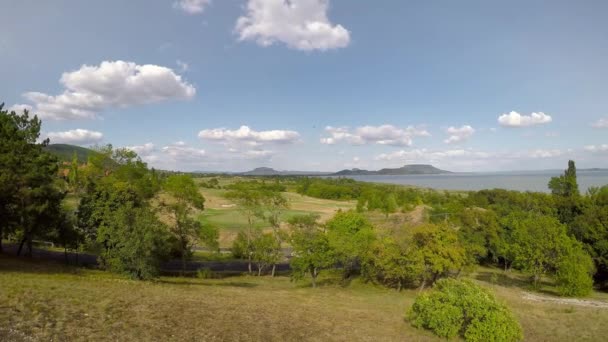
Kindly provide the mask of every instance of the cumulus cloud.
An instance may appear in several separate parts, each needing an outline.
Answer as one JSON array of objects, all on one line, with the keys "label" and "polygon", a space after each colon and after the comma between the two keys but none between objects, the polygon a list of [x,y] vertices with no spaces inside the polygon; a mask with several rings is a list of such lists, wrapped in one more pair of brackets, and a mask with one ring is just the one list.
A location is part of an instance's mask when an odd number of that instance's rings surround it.
[{"label": "cumulus cloud", "polygon": [[33,108],[32,107],[31,105],[23,104],[16,104],[8,108],[8,111],[11,112],[13,111],[17,113],[18,114],[22,114],[24,110],[31,112]]},{"label": "cumulus cloud", "polygon": [[91,144],[99,142],[103,139],[103,135],[101,132],[91,131],[84,129],[77,129],[61,132],[51,132],[45,135],[50,139],[51,143],[62,143],[83,145],[86,144]]},{"label": "cumulus cloud", "polygon": [[162,147],[161,152],[166,156],[172,159],[177,162],[195,162],[199,161],[206,156],[206,152],[204,149],[200,149],[190,146],[183,142],[179,141],[170,145]]},{"label": "cumulus cloud", "polygon": [[597,128],[608,128],[608,118],[602,118],[592,124],[592,127]]},{"label": "cumulus cloud", "polygon": [[251,145],[256,145],[264,143],[270,143],[287,144],[292,143],[298,140],[300,136],[298,132],[289,130],[278,130],[256,131],[246,126],[242,126],[236,130],[232,130],[221,128],[201,130],[198,134],[199,138],[218,142],[231,143],[247,143]]},{"label": "cumulus cloud", "polygon": [[352,131],[346,127],[335,127],[329,126],[324,129],[330,136],[321,138],[320,143],[330,145],[343,142],[353,145],[359,145],[375,143],[380,145],[401,146],[411,146],[413,142],[413,137],[430,136],[430,134],[426,129],[419,127],[409,126],[405,128],[399,128],[392,125],[382,125],[380,126],[365,126],[359,127]]},{"label": "cumulus cloud", "polygon": [[280,41],[293,49],[308,51],[315,50],[324,50],[347,47],[350,42],[350,32],[342,26],[332,24],[328,18],[327,14],[329,6],[329,0],[249,0],[247,4],[247,14],[238,18],[235,29],[241,41],[248,40],[254,41],[263,46],[268,46]]},{"label": "cumulus cloud", "polygon": [[535,112],[528,115],[522,115],[514,111],[509,112],[511,113],[499,115],[498,122],[501,126],[510,127],[525,127],[538,125],[545,124],[552,122],[552,117],[542,112]]},{"label": "cumulus cloud", "polygon": [[207,6],[211,5],[211,0],[180,0],[174,2],[173,5],[174,8],[181,10],[186,13],[191,15],[203,13]]},{"label": "cumulus cloud", "polygon": [[192,98],[196,92],[195,87],[182,80],[172,69],[156,65],[138,65],[132,62],[118,61],[104,61],[98,66],[91,66],[83,65],[79,70],[64,73],[59,81],[66,88],[62,94],[54,96],[38,92],[29,92],[22,95],[28,100],[35,104],[34,112],[44,119],[64,120],[69,119],[86,119],[95,118],[98,113],[108,108],[122,108],[137,105],[148,104],[167,100]]},{"label": "cumulus cloud", "polygon": [[589,145],[584,147],[584,150],[591,152],[597,153],[598,152],[608,152],[608,144],[602,144],[600,145]]},{"label": "cumulus cloud", "polygon": [[476,131],[469,125],[464,125],[458,128],[453,126],[448,128],[446,132],[450,136],[443,142],[447,144],[461,143],[469,139]]},{"label": "cumulus cloud", "polygon": [[128,146],[126,148],[136,153],[141,157],[145,157],[151,155],[156,149],[155,150],[155,145],[153,143],[149,142],[142,145],[138,145]]}]

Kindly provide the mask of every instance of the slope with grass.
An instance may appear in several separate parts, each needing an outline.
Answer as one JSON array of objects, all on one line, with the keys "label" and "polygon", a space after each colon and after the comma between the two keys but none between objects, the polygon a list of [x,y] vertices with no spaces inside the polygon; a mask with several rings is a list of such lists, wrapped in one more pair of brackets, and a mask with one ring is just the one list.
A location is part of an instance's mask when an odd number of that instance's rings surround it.
[{"label": "slope with grass", "polygon": [[[356,279],[349,284],[340,283],[339,275],[324,277],[320,288],[312,289],[306,281],[295,283],[284,277],[275,278],[238,276],[219,279],[162,278],[156,282],[137,282],[99,271],[72,268],[50,263],[21,260],[0,255],[0,340],[20,341],[33,340],[80,340],[95,341],[118,340],[154,340],[173,341],[194,340],[217,341],[249,340],[282,341],[304,340],[313,341],[440,341],[429,332],[413,328],[404,318],[405,311],[412,305],[417,292],[410,290],[399,292],[363,283]],[[527,300],[515,273],[493,278],[494,273],[503,274],[499,270],[481,269],[471,276],[482,286],[491,288],[499,299],[508,305],[522,325],[525,339],[531,341],[601,341],[608,333],[608,309]],[[596,300],[606,301],[606,294],[594,294]]]},{"label": "slope with grass", "polygon": [[55,155],[61,161],[65,161],[70,162],[72,159],[75,152],[79,163],[86,163],[88,159],[89,155],[96,153],[95,151],[90,149],[74,145],[64,144],[51,144],[46,147],[46,150]]}]

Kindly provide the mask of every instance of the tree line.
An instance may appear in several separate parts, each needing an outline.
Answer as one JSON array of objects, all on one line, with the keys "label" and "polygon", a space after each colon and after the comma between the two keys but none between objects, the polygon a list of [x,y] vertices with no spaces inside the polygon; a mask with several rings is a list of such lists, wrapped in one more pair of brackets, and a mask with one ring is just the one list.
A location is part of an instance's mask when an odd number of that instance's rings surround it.
[{"label": "tree line", "polygon": [[[52,241],[68,249],[89,251],[96,254],[101,267],[139,279],[148,279],[158,276],[161,264],[171,258],[181,258],[183,267],[192,254],[192,248],[197,244],[204,244],[217,250],[218,231],[212,227],[203,225],[193,218],[193,212],[204,210],[205,200],[195,182],[189,175],[160,173],[150,168],[132,151],[125,149],[115,149],[110,145],[95,148],[96,152],[90,155],[85,165],[79,165],[76,155],[69,168],[67,182],[58,177],[58,159],[45,150],[49,140],[39,141],[41,122],[36,116],[31,118],[27,110],[21,114],[6,111],[0,106],[0,208],[0,238],[9,237],[18,243],[18,255],[24,250],[26,255],[32,255],[34,240]],[[67,207],[63,201],[69,193],[76,194],[79,200],[76,210]]]}]

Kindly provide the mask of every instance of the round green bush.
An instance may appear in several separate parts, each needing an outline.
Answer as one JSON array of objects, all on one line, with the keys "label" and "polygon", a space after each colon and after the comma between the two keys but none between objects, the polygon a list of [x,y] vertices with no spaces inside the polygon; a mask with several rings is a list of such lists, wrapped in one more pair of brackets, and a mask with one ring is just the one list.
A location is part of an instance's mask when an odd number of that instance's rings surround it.
[{"label": "round green bush", "polygon": [[490,292],[469,281],[450,279],[442,279],[436,283],[432,291],[419,295],[409,312],[408,316],[414,326],[431,330],[440,337],[449,338],[461,335],[466,341],[520,341],[523,337],[521,327],[506,306],[498,302]]}]

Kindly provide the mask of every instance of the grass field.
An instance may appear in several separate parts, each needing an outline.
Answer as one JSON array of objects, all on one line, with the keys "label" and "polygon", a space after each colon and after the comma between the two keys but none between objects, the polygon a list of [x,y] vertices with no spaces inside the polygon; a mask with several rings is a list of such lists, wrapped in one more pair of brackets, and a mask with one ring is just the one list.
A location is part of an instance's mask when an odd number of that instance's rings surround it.
[{"label": "grass field", "polygon": [[[221,247],[230,247],[238,232],[246,228],[248,224],[246,218],[236,204],[225,198],[226,190],[220,189],[202,189],[201,191],[206,200],[205,205],[205,210],[198,215],[199,220],[204,224],[212,225],[218,228],[220,232],[220,237],[219,241]],[[334,215],[337,210],[348,210],[355,207],[354,201],[338,201],[319,199],[301,195],[290,192],[285,192],[284,195],[288,200],[289,204],[289,209],[285,210],[281,218],[282,223],[286,221],[292,216],[311,213],[318,214],[323,221],[328,219]],[[270,229],[269,224],[266,222],[258,219],[254,222],[256,227],[262,229]]]},{"label": "grass field", "polygon": [[[221,279],[162,278],[155,282],[137,282],[100,271],[69,268],[59,265],[0,256],[0,340],[15,341],[45,340],[96,341],[119,340],[206,341],[405,341],[432,341],[439,340],[428,332],[411,327],[404,319],[404,314],[414,300],[416,292],[411,290],[400,292],[355,281],[346,286],[338,284],[331,278],[325,278],[320,288],[312,289],[306,281],[295,283],[284,277],[277,278],[240,276]],[[602,341],[608,334],[608,309],[593,308],[523,300],[524,291],[519,286],[520,279],[515,275],[500,278],[496,285],[486,281],[494,271],[502,274],[501,270],[481,269],[474,276],[481,284],[494,290],[498,298],[506,302],[522,324],[527,341]],[[595,294],[596,299],[608,300],[606,294]]]}]

